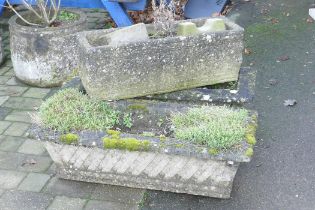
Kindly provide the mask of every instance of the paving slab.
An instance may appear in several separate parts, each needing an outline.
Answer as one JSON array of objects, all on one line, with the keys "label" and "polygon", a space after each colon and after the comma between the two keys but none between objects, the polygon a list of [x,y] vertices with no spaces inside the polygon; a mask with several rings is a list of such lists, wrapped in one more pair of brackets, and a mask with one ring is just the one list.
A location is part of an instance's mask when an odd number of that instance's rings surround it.
[{"label": "paving slab", "polygon": [[16,170],[18,166],[20,166],[23,162],[25,158],[25,156],[21,154],[8,152],[1,152],[0,150],[0,169],[12,170]]},{"label": "paving slab", "polygon": [[32,111],[37,108],[41,105],[42,101],[41,99],[28,98],[20,97],[11,97],[2,105],[5,107],[14,108],[12,109],[28,110],[32,110]]},{"label": "paving slab", "polygon": [[20,147],[18,150],[18,152],[26,154],[41,155],[45,153],[46,151],[46,150],[43,145],[42,142],[35,140],[27,139]]},{"label": "paving slab", "polygon": [[4,135],[4,139],[1,141],[0,146],[0,150],[3,151],[13,152],[17,151],[17,150],[26,139],[21,137],[5,136]]},{"label": "paving slab", "polygon": [[[2,67],[0,70],[0,75],[3,75],[10,70],[10,67],[6,66],[8,67]],[[0,78],[0,80],[1,80],[1,79]]]},{"label": "paving slab", "polygon": [[118,186],[106,185],[102,185],[100,184],[95,187],[95,189],[91,195],[91,199],[98,200],[104,200],[114,202],[124,203],[128,204],[132,204],[136,205],[140,203],[143,197],[146,190],[141,189],[131,188]]},{"label": "paving slab", "polygon": [[9,77],[15,76],[15,74],[12,68],[10,68],[12,69],[8,71],[3,75],[6,76],[11,76]]},{"label": "paving slab", "polygon": [[138,208],[138,206],[137,205],[133,205],[120,203],[106,201],[90,200],[87,204],[85,208],[85,210],[137,210]]},{"label": "paving slab", "polygon": [[16,77],[13,77],[7,81],[6,84],[6,85],[10,85],[9,86],[11,85],[16,86],[27,86],[27,85],[18,80]]},{"label": "paving slab", "polygon": [[[32,122],[32,118],[31,115],[35,114],[37,112],[33,111],[25,111],[13,110],[11,113],[7,114],[6,113],[4,109],[3,113],[7,115],[5,118],[6,121],[10,121],[21,122],[30,123]],[[0,118],[1,116],[1,107],[0,109]],[[5,109],[9,109],[7,108],[2,108]]]},{"label": "paving slab", "polygon": [[51,177],[50,176],[46,174],[34,173],[29,173],[19,186],[18,189],[19,190],[25,191],[40,192],[45,185]]},{"label": "paving slab", "polygon": [[31,172],[43,172],[47,171],[50,166],[51,166],[52,162],[51,158],[46,156],[25,155],[24,155],[22,160],[18,165],[18,166],[17,170]]},{"label": "paving slab", "polygon": [[7,191],[1,196],[0,201],[0,209],[3,210],[42,210],[46,209],[53,199],[53,196],[46,194],[32,192],[16,191]]},{"label": "paving slab", "polygon": [[0,105],[3,105],[9,98],[9,96],[0,96]]},{"label": "paving slab", "polygon": [[0,121],[0,134],[2,134],[11,124],[11,122],[5,121]]},{"label": "paving slab", "polygon": [[82,210],[86,202],[86,200],[78,198],[72,198],[64,196],[56,196],[52,203],[51,204],[48,208],[48,210]]},{"label": "paving slab", "polygon": [[9,116],[9,114],[12,110],[12,109],[4,107],[0,107],[0,120],[4,120],[5,119],[8,114]]},{"label": "paving slab", "polygon": [[56,174],[56,165],[53,163],[49,168],[46,172],[45,170],[45,173],[51,176],[55,176]]},{"label": "paving slab", "polygon": [[[9,76],[0,76],[0,85],[3,85],[7,83],[9,79],[13,78]],[[3,68],[0,68],[0,72],[2,69]]]},{"label": "paving slab", "polygon": [[23,94],[28,88],[29,87],[13,86],[0,86],[0,96],[19,96]]},{"label": "paving slab", "polygon": [[0,198],[1,196],[5,191],[6,190],[0,189]]},{"label": "paving slab", "polygon": [[13,136],[23,136],[30,126],[30,124],[26,123],[18,122],[14,122],[9,126],[11,127],[8,127],[4,133],[4,135]]},{"label": "paving slab", "polygon": [[50,91],[50,89],[46,88],[30,88],[30,89],[22,95],[25,97],[35,98],[39,98],[41,99],[45,97]]},{"label": "paving slab", "polygon": [[0,170],[0,188],[3,189],[13,189],[17,187],[25,177],[27,173],[15,171],[4,170]]},{"label": "paving slab", "polygon": [[50,194],[56,195],[73,197],[82,198],[89,198],[92,193],[93,192],[96,185],[94,184],[82,182],[73,181],[61,179],[55,177],[50,180],[50,181],[43,191]]}]

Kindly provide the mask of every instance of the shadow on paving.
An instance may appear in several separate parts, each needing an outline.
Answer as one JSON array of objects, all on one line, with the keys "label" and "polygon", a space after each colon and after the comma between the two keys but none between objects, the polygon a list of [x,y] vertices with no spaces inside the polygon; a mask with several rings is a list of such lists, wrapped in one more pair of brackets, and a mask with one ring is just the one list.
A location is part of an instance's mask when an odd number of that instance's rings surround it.
[{"label": "shadow on paving", "polygon": [[[187,195],[155,191],[150,191],[146,204],[143,209],[189,209],[248,210],[259,209],[268,210],[279,209],[294,210],[298,209],[307,210],[315,209],[315,157],[314,153],[315,149],[314,134],[315,120],[315,23],[306,22],[308,16],[308,8],[315,1],[309,0],[282,0],[254,1],[238,1],[229,16],[246,29],[245,46],[253,52],[249,55],[244,55],[244,66],[251,65],[258,70],[256,89],[256,97],[253,105],[260,115],[259,119],[258,142],[253,161],[248,164],[241,165],[236,177],[231,199],[223,200]],[[282,104],[287,99],[297,99],[297,105],[293,107],[287,107]]]}]

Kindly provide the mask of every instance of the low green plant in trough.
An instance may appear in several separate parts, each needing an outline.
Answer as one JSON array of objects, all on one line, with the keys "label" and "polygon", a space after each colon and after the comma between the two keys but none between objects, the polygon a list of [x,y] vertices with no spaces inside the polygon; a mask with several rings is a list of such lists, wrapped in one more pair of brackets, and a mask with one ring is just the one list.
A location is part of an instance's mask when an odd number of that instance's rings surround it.
[{"label": "low green plant in trough", "polygon": [[59,92],[44,102],[40,108],[39,112],[39,116],[41,123],[46,127],[63,132],[68,132],[74,130],[106,130],[112,128],[114,125],[119,123],[119,119],[120,113],[112,108],[105,102],[91,99],[86,95],[74,89],[66,89]]},{"label": "low green plant in trough", "polygon": [[176,113],[172,115],[171,120],[172,124],[176,127],[174,129],[175,137],[179,139],[184,140],[190,141],[197,144],[206,146],[210,148],[217,149],[227,149],[239,143],[245,139],[246,131],[246,121],[248,118],[248,111],[244,109],[232,109],[225,106],[206,106],[198,108],[193,108],[189,109],[186,113]]}]

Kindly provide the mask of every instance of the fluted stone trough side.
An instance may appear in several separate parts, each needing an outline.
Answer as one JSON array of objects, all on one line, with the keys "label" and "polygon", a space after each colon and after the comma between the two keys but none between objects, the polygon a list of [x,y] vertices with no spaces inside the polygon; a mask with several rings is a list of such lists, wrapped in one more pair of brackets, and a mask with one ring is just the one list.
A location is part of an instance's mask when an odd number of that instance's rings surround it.
[{"label": "fluted stone trough side", "polygon": [[62,145],[51,142],[46,142],[45,146],[51,157],[57,166],[58,170],[58,176],[62,178],[80,181],[91,182],[132,187],[167,191],[221,198],[229,198],[232,189],[233,181],[239,165],[239,162],[232,165],[228,165],[227,161],[222,161],[181,156],[172,154],[164,154],[152,152],[122,151],[124,150],[105,150],[98,148],[92,148],[80,146]]},{"label": "fluted stone trough side", "polygon": [[[155,37],[154,36],[162,31],[163,26],[146,25],[147,30],[153,37],[146,41],[141,41],[123,44],[118,46],[113,46],[109,45],[105,35],[120,29],[89,31],[78,33],[78,41],[80,45],[80,68],[79,73],[83,84],[88,94],[92,97],[107,100],[123,99],[156,94],[164,93],[215,84],[233,81],[237,81],[242,61],[243,41],[243,28],[225,18],[224,19],[227,30],[223,31],[202,33],[194,36],[177,36]],[[200,26],[204,24],[206,19],[199,19],[197,20],[189,20]],[[170,34],[175,34],[177,21],[169,31]]]}]

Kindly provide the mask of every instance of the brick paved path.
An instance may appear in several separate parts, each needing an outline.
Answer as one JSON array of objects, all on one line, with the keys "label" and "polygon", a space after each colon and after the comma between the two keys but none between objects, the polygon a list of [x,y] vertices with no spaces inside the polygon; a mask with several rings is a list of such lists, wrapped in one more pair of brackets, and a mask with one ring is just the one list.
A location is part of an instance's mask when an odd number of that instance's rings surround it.
[{"label": "brick paved path", "polygon": [[[51,91],[50,89],[36,88],[25,85],[20,82],[15,78],[9,54],[9,43],[8,32],[6,23],[7,19],[1,18],[0,23],[2,30],[3,43],[5,47],[6,60],[0,67],[0,210],[18,210],[47,209],[51,210],[53,209],[78,210],[82,209],[107,210],[137,209],[145,194],[143,190],[71,181],[64,180],[56,178],[54,174],[54,166],[50,157],[43,147],[40,142],[26,138],[26,134],[31,122],[30,114],[34,113],[40,105],[47,94]],[[106,14],[95,10],[86,10],[89,18],[89,28],[93,29],[98,28],[102,28],[105,24]]]}]

